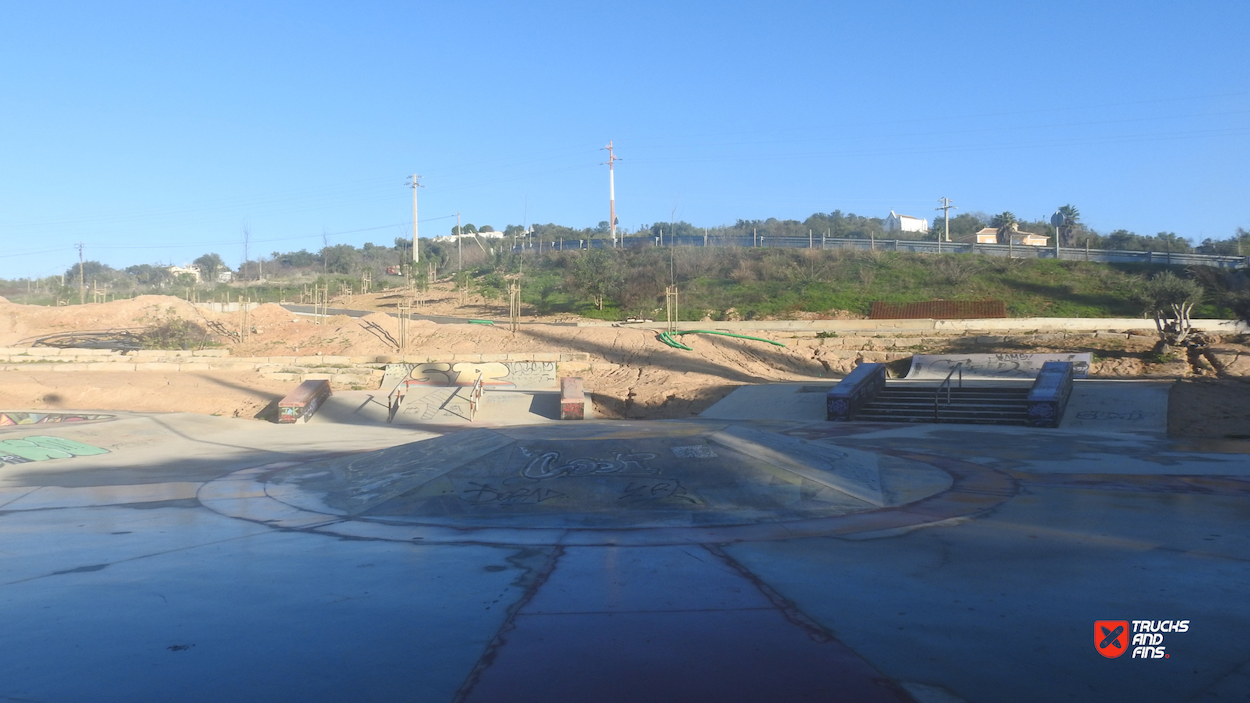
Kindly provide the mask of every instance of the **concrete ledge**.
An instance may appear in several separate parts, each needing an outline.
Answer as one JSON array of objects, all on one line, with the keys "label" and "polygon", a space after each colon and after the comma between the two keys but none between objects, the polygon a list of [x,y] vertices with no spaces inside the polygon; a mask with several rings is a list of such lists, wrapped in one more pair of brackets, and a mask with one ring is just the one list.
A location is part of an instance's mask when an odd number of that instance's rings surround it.
[{"label": "concrete ledge", "polygon": [[136,365],[132,363],[106,362],[98,362],[94,363],[89,363],[85,364],[86,370],[95,371],[132,371],[136,370]]},{"label": "concrete ledge", "polygon": [[180,370],[181,365],[177,363],[161,362],[141,362],[134,364],[134,371],[157,371],[176,372]]}]

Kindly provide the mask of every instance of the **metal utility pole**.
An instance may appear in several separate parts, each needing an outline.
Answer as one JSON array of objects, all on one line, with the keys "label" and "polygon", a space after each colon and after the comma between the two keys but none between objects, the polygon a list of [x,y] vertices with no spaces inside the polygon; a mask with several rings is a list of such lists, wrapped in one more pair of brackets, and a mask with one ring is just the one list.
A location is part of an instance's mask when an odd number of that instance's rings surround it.
[{"label": "metal utility pole", "polygon": [[461,224],[460,211],[456,213],[457,220],[457,237],[458,259],[458,272],[462,271],[462,241]]},{"label": "metal utility pole", "polygon": [[418,234],[418,200],[417,189],[422,186],[419,182],[420,175],[412,174],[409,184],[413,192],[413,224],[412,247],[412,259],[414,264],[419,263]]},{"label": "metal utility pole", "polygon": [[79,254],[80,272],[80,304],[85,304],[85,281],[83,263],[83,245],[81,242],[77,244]]},{"label": "metal utility pole", "polygon": [[1060,241],[1062,230],[1069,223],[1069,219],[1061,210],[1057,210],[1052,216],[1050,222],[1055,228],[1055,233],[1054,254],[1057,261],[1060,257]]},{"label": "metal utility pole", "polygon": [[611,139],[605,148],[609,153],[609,161],[605,163],[609,166],[609,186],[610,208],[610,217],[609,221],[612,243],[613,248],[617,247],[615,205],[614,184],[614,162],[621,159],[614,155],[613,141]]},{"label": "metal utility pole", "polygon": [[945,228],[944,239],[946,242],[950,242],[949,233],[949,209],[959,209],[952,205],[949,198],[944,197],[939,200],[942,202],[942,206],[934,209],[944,211]]}]

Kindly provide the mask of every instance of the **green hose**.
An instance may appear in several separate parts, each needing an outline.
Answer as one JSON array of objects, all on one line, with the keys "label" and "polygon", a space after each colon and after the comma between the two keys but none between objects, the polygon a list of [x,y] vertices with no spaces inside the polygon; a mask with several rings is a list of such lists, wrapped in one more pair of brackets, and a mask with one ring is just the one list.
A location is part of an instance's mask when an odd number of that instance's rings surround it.
[{"label": "green hose", "polygon": [[685,331],[676,332],[677,335],[690,334],[708,334],[725,336],[763,342],[782,347],[786,344],[762,338],[719,331],[703,330],[689,330]]},{"label": "green hose", "polygon": [[672,338],[671,334],[666,331],[660,333],[658,336],[659,340],[665,344],[673,348],[689,351],[693,351],[692,348]]},{"label": "green hose", "polygon": [[466,321],[470,324],[490,325],[494,326],[494,322],[489,320],[469,319]]}]

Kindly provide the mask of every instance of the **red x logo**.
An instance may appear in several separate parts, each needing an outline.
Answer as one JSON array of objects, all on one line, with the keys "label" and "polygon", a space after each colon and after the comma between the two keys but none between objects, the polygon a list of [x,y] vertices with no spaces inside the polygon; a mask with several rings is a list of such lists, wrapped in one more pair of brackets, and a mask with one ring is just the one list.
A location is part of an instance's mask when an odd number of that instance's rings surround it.
[{"label": "red x logo", "polygon": [[1129,621],[1094,621],[1094,642],[1096,650],[1103,656],[1109,658],[1117,658],[1127,651],[1129,639]]}]

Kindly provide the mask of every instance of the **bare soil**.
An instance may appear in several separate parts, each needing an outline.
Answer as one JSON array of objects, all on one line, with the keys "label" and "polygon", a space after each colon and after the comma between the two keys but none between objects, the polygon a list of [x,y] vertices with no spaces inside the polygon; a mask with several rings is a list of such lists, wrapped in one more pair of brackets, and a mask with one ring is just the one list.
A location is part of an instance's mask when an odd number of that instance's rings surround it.
[{"label": "bare soil", "polygon": [[7,410],[123,410],[143,412],[188,412],[229,417],[255,418],[271,416],[276,403],[290,391],[292,384],[265,378],[259,373],[225,372],[190,373],[176,372],[76,372],[71,374],[43,371],[0,371],[0,408]]},{"label": "bare soil", "polygon": [[[626,325],[577,327],[572,316],[523,317],[524,326],[514,335],[503,325],[409,323],[410,353],[432,358],[468,353],[586,353],[595,369],[584,374],[586,387],[594,393],[600,418],[679,418],[699,413],[741,384],[813,381],[840,377],[865,360],[878,360],[885,351],[901,353],[1090,351],[1094,354],[1093,377],[1145,377],[1185,379],[1172,390],[1171,432],[1178,435],[1220,437],[1250,434],[1250,346],[1245,338],[1216,340],[1202,353],[1158,356],[1153,336],[1071,338],[1043,344],[1004,343],[988,345],[971,338],[953,338],[903,349],[887,338],[866,338],[850,349],[844,339],[795,338],[782,332],[755,335],[785,343],[785,348],[736,338],[690,335],[681,337],[694,351],[673,350],[658,341],[654,332]],[[235,356],[339,355],[356,356],[397,354],[398,320],[384,313],[394,311],[403,298],[393,291],[337,299],[332,306],[379,311],[364,317],[330,316],[320,323],[269,303],[247,313],[213,313],[173,297],[147,296],[101,304],[60,307],[30,306],[0,302],[0,346],[27,346],[41,336],[66,332],[138,330],[172,317],[193,321],[207,332],[197,343],[226,348]],[[175,373],[157,372],[50,372],[5,371],[0,386],[0,409],[126,409],[140,411],[183,411],[239,417],[256,417],[288,391],[290,383],[268,379],[254,372]],[[463,307],[455,290],[435,288],[415,311],[436,315],[494,319],[506,318],[506,303],[471,297]],[[812,319],[848,319],[844,313],[829,311]]]}]

